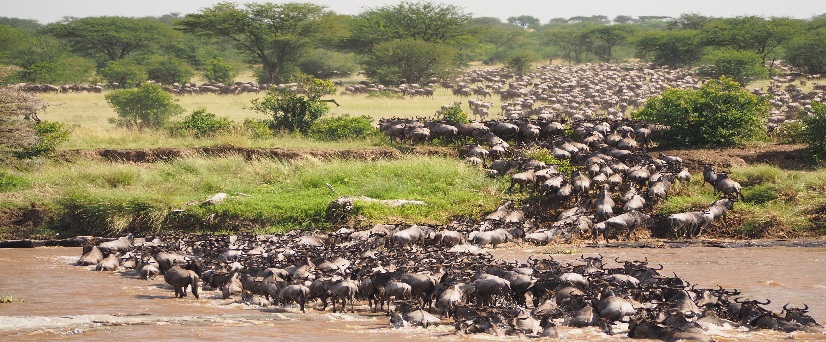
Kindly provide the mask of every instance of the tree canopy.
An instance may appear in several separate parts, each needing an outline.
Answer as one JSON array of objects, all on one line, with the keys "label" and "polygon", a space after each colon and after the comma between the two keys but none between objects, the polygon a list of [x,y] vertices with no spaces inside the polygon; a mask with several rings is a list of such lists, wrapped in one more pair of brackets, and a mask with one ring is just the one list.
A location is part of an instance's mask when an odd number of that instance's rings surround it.
[{"label": "tree canopy", "polygon": [[472,16],[458,6],[441,4],[429,2],[413,2],[403,1],[398,4],[379,7],[369,9],[354,18],[352,25],[352,39],[358,47],[366,47],[369,51],[373,46],[386,41],[400,39],[409,39],[435,43],[449,41],[469,33],[468,26]]},{"label": "tree canopy", "polygon": [[109,16],[95,17],[77,18],[69,17],[59,22],[47,26],[44,31],[68,43],[75,52],[100,62],[111,61],[122,59],[137,51],[147,50],[159,44],[173,40],[176,34],[172,28],[153,19]]},{"label": "tree canopy", "polygon": [[540,21],[538,18],[528,15],[523,15],[517,16],[507,18],[507,22],[514,25],[518,26],[524,29],[537,29],[540,25]]},{"label": "tree canopy", "polygon": [[322,6],[309,3],[288,3],[284,4],[262,3],[249,3],[242,6],[237,4],[224,2],[202,10],[198,13],[188,15],[178,23],[181,30],[203,36],[230,39],[246,57],[249,63],[262,66],[261,82],[272,83],[285,80],[290,75],[285,75],[284,71],[297,62],[304,51],[313,43],[314,39],[319,38],[327,31],[329,25],[335,25],[338,21],[332,20],[334,16]]}]

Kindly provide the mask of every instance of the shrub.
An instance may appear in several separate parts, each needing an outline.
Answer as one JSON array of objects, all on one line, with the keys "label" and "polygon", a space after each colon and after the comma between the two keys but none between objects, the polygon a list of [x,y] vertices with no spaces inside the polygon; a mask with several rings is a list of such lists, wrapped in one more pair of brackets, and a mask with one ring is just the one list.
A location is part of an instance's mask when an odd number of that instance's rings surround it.
[{"label": "shrub", "polygon": [[172,56],[160,56],[156,55],[149,58],[145,64],[146,72],[149,78],[155,81],[167,84],[188,82],[195,74],[194,69],[186,63]]},{"label": "shrub", "polygon": [[764,138],[766,134],[765,121],[769,113],[770,105],[766,99],[750,93],[730,78],[711,79],[697,90],[687,89],[668,89],[659,96],[649,99],[641,109],[632,115],[634,118],[668,126],[668,133],[660,136],[663,143],[679,147],[712,147],[741,145],[747,141]]},{"label": "shrub", "polygon": [[142,129],[145,128],[161,128],[165,126],[170,117],[182,113],[183,109],[172,95],[164,91],[159,84],[145,84],[137,89],[131,89],[117,90],[105,95],[106,101],[113,106],[115,110],[118,114],[119,118],[111,118],[110,122],[122,127]]},{"label": "shrub", "polygon": [[307,134],[312,138],[320,140],[340,140],[360,138],[365,138],[378,135],[378,130],[372,124],[372,118],[366,115],[358,116],[350,116],[348,113],[338,117],[322,118],[314,123]]},{"label": "shrub", "polygon": [[803,140],[809,145],[809,153],[815,163],[820,164],[826,160],[826,136],[824,136],[824,132],[826,132],[826,105],[822,104],[823,103],[812,102],[812,112],[803,118],[804,126]]},{"label": "shrub", "polygon": [[329,100],[321,100],[323,96],[332,94],[336,91],[333,83],[306,75],[296,75],[297,92],[288,87],[278,88],[271,88],[263,98],[252,100],[253,109],[272,118],[276,129],[281,129],[291,132],[307,133],[314,122],[330,110],[326,102],[333,102]]},{"label": "shrub", "polygon": [[60,143],[67,141],[70,132],[63,123],[46,121],[41,121],[34,126],[37,137],[37,142],[21,151],[18,155],[19,158],[26,158],[43,157],[53,155],[56,151]]},{"label": "shrub", "polygon": [[133,88],[144,82],[149,78],[144,68],[133,61],[129,60],[118,60],[107,63],[105,67],[100,70],[100,74],[108,83],[118,83],[123,88]]},{"label": "shrub", "polygon": [[507,58],[506,62],[506,66],[515,73],[519,75],[523,75],[531,71],[531,65],[542,58],[536,53],[532,51],[519,51]]},{"label": "shrub", "polygon": [[215,82],[227,84],[234,83],[235,71],[231,64],[224,62],[223,58],[217,57],[209,60],[203,70],[203,77],[209,82],[213,83]]},{"label": "shrub", "polygon": [[227,132],[232,129],[232,123],[227,117],[218,118],[215,114],[207,112],[206,108],[200,107],[184,118],[181,122],[177,122],[170,125],[169,130],[171,135],[192,135],[198,138],[206,137]]},{"label": "shrub", "polygon": [[452,106],[443,110],[443,120],[452,123],[469,123],[469,119],[468,114],[461,109],[460,106]]},{"label": "shrub", "polygon": [[779,126],[775,128],[771,135],[777,142],[784,144],[792,144],[803,143],[805,142],[804,137],[805,124],[801,121],[787,121],[780,124]]},{"label": "shrub", "polygon": [[258,139],[265,139],[273,136],[273,133],[270,127],[270,121],[259,120],[248,118],[244,120],[244,121],[242,126],[247,133],[251,138]]},{"label": "shrub", "polygon": [[722,49],[712,49],[703,56],[701,62],[704,65],[699,68],[699,73],[708,77],[717,78],[722,76],[726,76],[730,77],[743,85],[753,80],[768,77],[768,70],[763,66],[761,56],[755,52],[738,50],[727,48]]}]

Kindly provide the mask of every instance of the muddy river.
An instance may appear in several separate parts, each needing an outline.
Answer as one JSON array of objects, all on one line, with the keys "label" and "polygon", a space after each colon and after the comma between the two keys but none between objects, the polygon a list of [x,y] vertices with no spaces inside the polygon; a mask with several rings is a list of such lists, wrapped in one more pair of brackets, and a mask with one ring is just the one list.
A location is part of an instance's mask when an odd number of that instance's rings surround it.
[{"label": "muddy river", "polygon": [[[491,335],[454,336],[452,324],[429,329],[413,328],[391,329],[386,316],[369,313],[365,305],[356,307],[357,313],[336,314],[309,309],[303,315],[297,307],[279,308],[264,308],[221,299],[220,292],[203,291],[200,301],[193,298],[176,299],[161,277],[152,281],[140,280],[130,273],[91,272],[89,267],[72,266],[81,254],[81,248],[42,247],[31,249],[0,249],[0,295],[11,295],[15,302],[0,304],[0,341],[69,340],[94,341],[130,339],[135,341],[190,340],[209,341],[241,339],[245,341],[346,341],[445,340],[450,341],[501,340]],[[805,303],[811,307],[810,314],[819,322],[826,322],[826,247],[782,247],[730,248],[698,247],[650,249],[646,248],[585,248],[552,246],[494,250],[493,255],[507,260],[524,259],[529,255],[547,255],[554,250],[577,254],[553,254],[556,261],[574,260],[581,254],[596,256],[599,252],[606,260],[618,257],[622,260],[649,258],[650,262],[664,264],[664,272],[673,272],[699,287],[722,287],[741,290],[744,298],[773,300],[767,307],[778,312],[786,302],[798,307]],[[746,332],[736,328],[723,328],[710,333],[719,341],[773,341],[783,339],[826,340],[826,335],[759,331]],[[623,334],[608,336],[594,329],[565,328],[569,340],[629,340]],[[617,266],[611,261],[607,267]]]}]

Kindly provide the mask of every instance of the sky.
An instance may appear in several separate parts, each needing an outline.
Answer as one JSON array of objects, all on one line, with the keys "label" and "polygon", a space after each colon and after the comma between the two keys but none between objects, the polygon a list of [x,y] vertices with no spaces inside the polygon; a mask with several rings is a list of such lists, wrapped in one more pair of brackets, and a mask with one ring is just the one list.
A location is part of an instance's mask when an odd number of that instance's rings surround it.
[{"label": "sky", "polygon": [[[695,13],[716,17],[731,17],[743,15],[784,16],[806,19],[826,12],[826,1],[822,0],[607,0],[571,0],[565,1],[545,0],[431,0],[435,2],[459,6],[476,17],[497,17],[504,21],[511,16],[529,15],[539,18],[543,24],[554,18],[568,18],[576,16],[604,15],[611,19],[618,15],[641,16],[663,16],[676,17],[684,13]],[[57,21],[66,16],[80,17],[97,16],[127,16],[131,17],[158,16],[173,12],[184,14],[193,13],[222,1],[216,0],[26,0],[0,0],[0,16],[37,20],[43,24]],[[283,3],[288,2],[310,2],[324,6],[338,14],[357,14],[368,8],[397,4],[401,0],[295,0],[291,1],[265,0],[260,2]],[[237,0],[232,2],[243,3],[256,1]]]}]

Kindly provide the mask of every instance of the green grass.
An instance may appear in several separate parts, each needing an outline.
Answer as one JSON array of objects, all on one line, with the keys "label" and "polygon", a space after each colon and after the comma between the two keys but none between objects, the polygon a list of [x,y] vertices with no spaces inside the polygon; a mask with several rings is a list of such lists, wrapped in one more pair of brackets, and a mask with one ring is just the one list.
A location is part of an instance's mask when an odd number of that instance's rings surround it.
[{"label": "green grass", "polygon": [[[756,238],[770,236],[786,236],[817,235],[822,234],[822,221],[815,215],[826,208],[826,170],[822,169],[811,171],[794,171],[782,170],[774,166],[762,164],[733,169],[730,177],[741,184],[745,200],[736,202],[734,212],[740,219],[738,230],[741,236]],[[669,198],[657,207],[656,212],[665,216],[675,213],[705,209],[717,198],[710,185],[704,183],[698,174],[689,184],[678,186]]]},{"label": "green grass", "polygon": [[[58,212],[55,220],[46,224],[51,231],[72,234],[97,234],[110,235],[126,232],[156,233],[167,230],[190,231],[243,231],[272,232],[290,229],[326,228],[329,224],[326,215],[327,204],[339,196],[366,196],[377,199],[400,199],[424,201],[428,205],[393,207],[357,202],[353,212],[362,224],[397,222],[444,224],[460,215],[479,216],[496,208],[504,183],[500,180],[488,179],[480,169],[472,168],[457,160],[435,157],[408,157],[397,160],[366,161],[301,159],[289,161],[269,159],[246,160],[243,156],[229,156],[218,158],[192,158],[149,164],[115,163],[87,160],[69,162],[50,162],[31,172],[39,175],[27,188],[0,192],[0,201],[7,207],[24,207],[37,202]],[[223,204],[211,206],[198,205],[219,191],[231,195]],[[338,192],[332,192],[326,187],[327,182]]]}]

